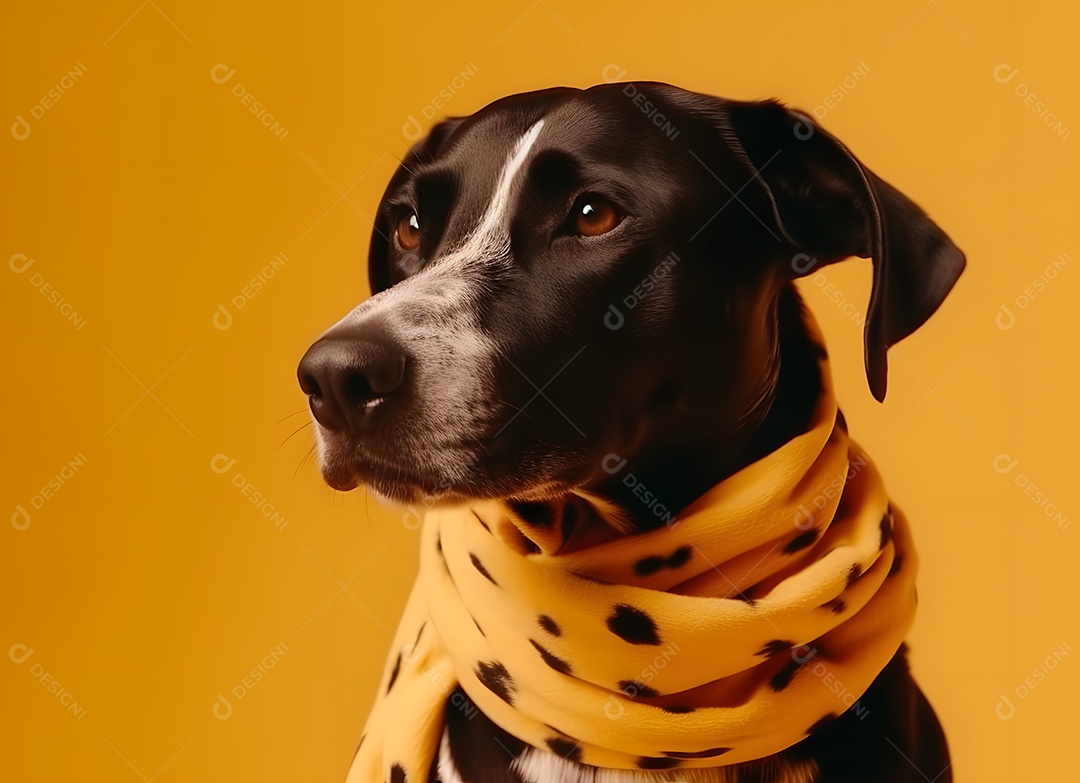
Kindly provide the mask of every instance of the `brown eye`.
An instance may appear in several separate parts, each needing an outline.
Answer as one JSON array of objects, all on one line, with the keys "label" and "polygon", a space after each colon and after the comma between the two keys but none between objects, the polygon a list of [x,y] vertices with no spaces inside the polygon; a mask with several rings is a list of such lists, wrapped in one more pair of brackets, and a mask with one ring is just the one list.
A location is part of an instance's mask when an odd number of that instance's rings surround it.
[{"label": "brown eye", "polygon": [[402,249],[410,251],[417,249],[421,241],[421,233],[418,218],[415,212],[411,212],[409,216],[401,219],[398,223],[396,229],[396,236],[398,243]]},{"label": "brown eye", "polygon": [[597,236],[613,230],[620,223],[621,218],[616,208],[610,201],[598,196],[590,196],[579,200],[574,216],[576,232],[583,236]]}]

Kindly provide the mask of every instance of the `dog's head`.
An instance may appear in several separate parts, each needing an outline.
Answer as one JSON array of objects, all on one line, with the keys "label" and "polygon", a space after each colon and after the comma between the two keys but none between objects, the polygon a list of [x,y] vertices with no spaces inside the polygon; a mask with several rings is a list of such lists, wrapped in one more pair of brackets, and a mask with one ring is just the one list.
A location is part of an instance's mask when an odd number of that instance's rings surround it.
[{"label": "dog's head", "polygon": [[602,475],[604,456],[678,447],[680,440],[730,438],[762,419],[777,372],[775,310],[778,292],[793,279],[850,255],[873,259],[874,279],[865,331],[866,372],[875,397],[885,397],[887,347],[914,331],[936,310],[963,269],[963,255],[918,206],[867,170],[840,142],[804,116],[773,102],[733,102],[652,83],[602,85],[586,90],[562,88],[508,97],[469,117],[444,121],[410,151],[386,189],[375,220],[368,270],[373,294],[312,345],[299,366],[299,379],[314,414],[323,476],[338,489],[364,484],[395,501],[494,497],[536,500],[587,485]]}]

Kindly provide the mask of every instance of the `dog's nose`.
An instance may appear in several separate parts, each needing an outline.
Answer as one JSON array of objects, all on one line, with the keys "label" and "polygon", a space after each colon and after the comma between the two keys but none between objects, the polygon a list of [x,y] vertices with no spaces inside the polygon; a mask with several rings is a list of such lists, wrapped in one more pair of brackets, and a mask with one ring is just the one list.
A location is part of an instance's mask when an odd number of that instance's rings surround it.
[{"label": "dog's nose", "polygon": [[406,358],[404,353],[385,338],[356,330],[334,330],[313,344],[303,357],[298,367],[298,377],[301,388],[308,396],[311,413],[321,425],[333,431],[356,430],[364,424],[377,406],[401,388],[405,375]]}]

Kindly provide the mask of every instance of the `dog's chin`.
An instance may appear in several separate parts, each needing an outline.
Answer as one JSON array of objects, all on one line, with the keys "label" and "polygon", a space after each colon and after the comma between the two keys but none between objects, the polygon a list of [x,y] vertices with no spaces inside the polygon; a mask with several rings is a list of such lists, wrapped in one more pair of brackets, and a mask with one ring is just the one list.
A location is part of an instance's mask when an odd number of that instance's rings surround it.
[{"label": "dog's chin", "polygon": [[353,470],[343,465],[324,462],[319,468],[325,483],[334,490],[345,492],[355,489],[363,483]]},{"label": "dog's chin", "polygon": [[480,457],[476,443],[462,443],[431,445],[414,450],[424,456],[403,459],[397,454],[389,456],[375,444],[367,443],[360,446],[349,440],[324,435],[320,444],[319,467],[325,483],[336,491],[347,492],[364,486],[376,500],[395,505],[451,505],[479,501],[501,500],[544,502],[565,496],[587,482],[591,475],[589,455],[561,453],[558,457],[521,453],[510,444],[504,442],[496,455],[490,447]]},{"label": "dog's chin", "polygon": [[493,487],[464,485],[432,491],[418,485],[367,480],[357,482],[352,488],[362,485],[375,500],[385,505],[402,506],[421,504],[426,508],[446,507],[466,504],[473,501],[503,500],[513,502],[546,502],[561,498],[573,492],[578,486],[554,482],[536,486],[509,487],[502,489]]},{"label": "dog's chin", "polygon": [[429,510],[434,508],[460,506],[478,498],[467,495],[453,493],[433,494],[411,488],[381,488],[368,484],[362,485],[371,497],[379,504],[391,508],[417,508],[421,510]]},{"label": "dog's chin", "polygon": [[395,482],[340,463],[327,462],[320,467],[324,482],[335,491],[347,492],[362,487],[366,488],[371,496],[381,503],[388,505],[407,505],[435,496],[424,490],[422,484],[401,480],[400,475]]},{"label": "dog's chin", "polygon": [[467,478],[451,481],[443,477],[405,478],[400,471],[367,471],[339,463],[330,462],[322,464],[321,471],[325,483],[335,490],[346,492],[362,487],[379,503],[392,506],[405,506],[421,504],[426,508],[459,505],[475,501],[504,500],[522,502],[545,502],[566,496],[578,488],[579,484],[553,479],[523,482],[506,479],[492,482],[490,478],[471,480]]}]

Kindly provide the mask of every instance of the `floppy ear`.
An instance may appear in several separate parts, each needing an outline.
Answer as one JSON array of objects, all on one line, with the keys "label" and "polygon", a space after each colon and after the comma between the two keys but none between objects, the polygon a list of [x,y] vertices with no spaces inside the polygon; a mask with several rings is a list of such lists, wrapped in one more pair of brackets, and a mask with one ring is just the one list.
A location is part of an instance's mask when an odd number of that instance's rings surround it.
[{"label": "floppy ear", "polygon": [[938,308],[964,269],[965,256],[925,212],[900,192],[871,172],[839,141],[804,115],[791,111],[774,101],[755,103],[730,102],[724,134],[729,145],[750,166],[774,211],[775,221],[785,239],[801,252],[791,261],[795,276],[803,276],[815,268],[854,255],[873,259],[873,282],[864,333],[864,362],[870,388],[877,401],[884,400],[887,382],[887,349],[920,327]]},{"label": "floppy ear", "polygon": [[391,228],[388,223],[381,204],[389,194],[397,190],[403,180],[410,175],[410,169],[414,169],[418,163],[429,163],[437,156],[453,133],[465,118],[456,117],[447,119],[434,126],[427,136],[412,146],[403,159],[401,164],[391,178],[383,194],[375,219],[369,248],[368,271],[369,284],[372,296],[390,287],[389,246]]}]

